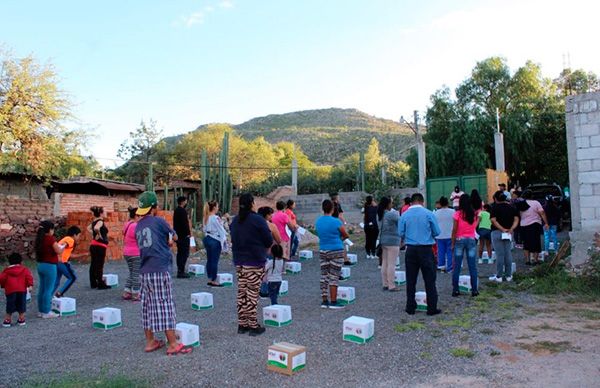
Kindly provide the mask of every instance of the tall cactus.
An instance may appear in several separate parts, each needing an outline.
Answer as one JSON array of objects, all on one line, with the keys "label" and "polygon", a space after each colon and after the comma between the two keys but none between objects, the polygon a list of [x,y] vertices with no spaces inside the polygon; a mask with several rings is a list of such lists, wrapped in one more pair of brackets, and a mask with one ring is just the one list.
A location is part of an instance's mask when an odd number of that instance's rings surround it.
[{"label": "tall cactus", "polygon": [[202,150],[201,159],[202,197],[203,204],[207,201],[213,199],[218,200],[222,212],[230,212],[233,190],[233,186],[228,166],[229,152],[229,134],[227,131],[224,135],[221,152],[219,153],[217,166],[210,168],[208,165],[208,159],[206,150]]}]

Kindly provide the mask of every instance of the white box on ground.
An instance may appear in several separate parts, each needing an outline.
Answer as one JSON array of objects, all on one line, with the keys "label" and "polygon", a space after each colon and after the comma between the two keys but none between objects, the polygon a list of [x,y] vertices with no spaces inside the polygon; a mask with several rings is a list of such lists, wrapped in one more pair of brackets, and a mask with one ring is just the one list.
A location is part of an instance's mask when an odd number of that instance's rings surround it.
[{"label": "white box on ground", "polygon": [[288,281],[286,280],[282,280],[278,295],[280,296],[284,296],[288,294]]},{"label": "white box on ground", "polygon": [[462,275],[460,276],[459,277],[459,291],[466,292],[471,292],[472,289],[471,284],[471,279],[469,275]]},{"label": "white box on ground", "polygon": [[346,305],[354,303],[355,299],[355,288],[353,287],[338,287],[337,290],[337,302],[343,305]]},{"label": "white box on ground", "polygon": [[356,343],[363,344],[370,341],[374,336],[374,320],[367,318],[355,316],[351,316],[343,321],[343,340]]},{"label": "white box on ground", "polygon": [[426,292],[420,291],[419,291],[415,293],[415,299],[417,306],[417,311],[427,311],[427,299]]},{"label": "white box on ground", "polygon": [[199,326],[197,325],[185,323],[177,323],[176,326],[175,333],[177,341],[181,343],[185,346],[189,346],[196,347],[200,345],[200,335]]},{"label": "white box on ground", "polygon": [[76,314],[76,301],[74,298],[64,297],[59,298],[53,297],[51,303],[51,310],[61,316],[67,316]]},{"label": "white box on ground", "polygon": [[112,288],[114,288],[118,286],[118,275],[114,274],[104,274],[103,277],[103,279],[107,286],[109,286]]},{"label": "white box on ground", "polygon": [[191,293],[191,306],[193,310],[206,310],[214,308],[213,301],[213,294],[206,292],[200,292],[198,293]]},{"label": "white box on ground", "polygon": [[299,251],[299,258],[302,259],[312,259],[313,257],[313,251],[309,250],[303,250]]},{"label": "white box on ground", "polygon": [[282,305],[279,304],[275,305],[267,306],[263,308],[263,321],[266,326],[279,327],[289,325],[292,321],[292,315],[291,306],[287,305]]},{"label": "white box on ground", "polygon": [[104,308],[93,310],[93,327],[106,330],[111,329],[122,326],[121,315],[121,310],[117,308],[106,307]]},{"label": "white box on ground", "polygon": [[406,283],[406,275],[405,271],[395,271],[395,280],[394,280],[396,285],[405,285]]},{"label": "white box on ground", "polygon": [[348,261],[350,262],[350,265],[354,265],[357,264],[358,259],[357,254],[347,254]]},{"label": "white box on ground", "polygon": [[345,280],[350,279],[351,275],[351,268],[349,267],[343,267],[341,268],[341,272],[340,274],[341,280]]},{"label": "white box on ground", "polygon": [[285,270],[286,274],[299,274],[301,271],[301,263],[297,262],[286,262],[285,265]]},{"label": "white box on ground", "polygon": [[221,285],[226,287],[234,285],[233,284],[233,275],[229,273],[218,273],[216,278],[216,282]]},{"label": "white box on ground", "polygon": [[205,273],[205,266],[200,264],[189,264],[188,267],[188,273],[190,276],[199,277],[204,275]]},{"label": "white box on ground", "polygon": [[305,347],[285,342],[281,342],[279,343],[275,343],[268,348],[267,369],[290,376],[306,367],[306,349]]}]

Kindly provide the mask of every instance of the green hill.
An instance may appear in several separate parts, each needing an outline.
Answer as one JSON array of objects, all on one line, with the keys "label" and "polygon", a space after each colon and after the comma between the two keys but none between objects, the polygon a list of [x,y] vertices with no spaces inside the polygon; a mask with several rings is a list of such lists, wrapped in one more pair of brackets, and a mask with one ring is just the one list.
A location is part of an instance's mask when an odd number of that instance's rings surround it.
[{"label": "green hill", "polygon": [[309,110],[282,114],[276,114],[255,118],[241,124],[233,126],[238,134],[244,138],[251,139],[262,136],[269,142],[274,143],[282,141],[289,141],[299,145],[311,160],[320,164],[331,164],[339,161],[347,155],[366,149],[369,142],[374,136],[380,143],[381,151],[393,160],[404,159],[407,153],[403,151],[414,143],[414,136],[411,130],[406,126],[390,120],[378,118],[354,109],[349,109],[330,108],[330,109]]}]

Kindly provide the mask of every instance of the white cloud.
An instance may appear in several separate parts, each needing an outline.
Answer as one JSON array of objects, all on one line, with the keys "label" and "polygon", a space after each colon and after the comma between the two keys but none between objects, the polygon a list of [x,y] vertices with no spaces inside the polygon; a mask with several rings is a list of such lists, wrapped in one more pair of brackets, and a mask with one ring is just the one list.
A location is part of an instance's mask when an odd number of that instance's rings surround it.
[{"label": "white cloud", "polygon": [[198,24],[203,24],[205,20],[207,15],[215,11],[217,7],[226,9],[231,8],[234,6],[233,2],[230,0],[222,0],[215,4],[217,5],[207,5],[200,10],[191,13],[187,15],[182,15],[177,21],[172,24],[175,26],[184,26],[190,28]]}]

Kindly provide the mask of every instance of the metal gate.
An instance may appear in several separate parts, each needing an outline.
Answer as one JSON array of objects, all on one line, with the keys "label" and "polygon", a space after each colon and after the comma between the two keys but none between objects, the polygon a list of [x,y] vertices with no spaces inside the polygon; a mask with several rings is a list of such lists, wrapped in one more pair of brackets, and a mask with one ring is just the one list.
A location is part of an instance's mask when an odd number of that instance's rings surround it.
[{"label": "metal gate", "polygon": [[435,206],[435,202],[438,201],[441,196],[449,197],[457,184],[465,193],[469,194],[473,189],[477,189],[484,200],[487,196],[487,180],[486,175],[469,175],[467,176],[456,176],[437,178],[427,179],[426,183],[427,195],[427,207],[432,210]]}]

